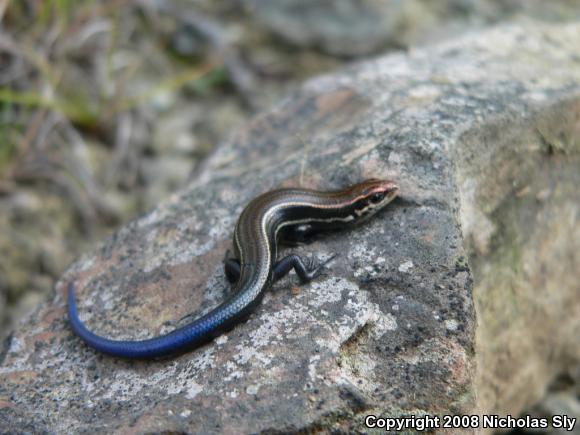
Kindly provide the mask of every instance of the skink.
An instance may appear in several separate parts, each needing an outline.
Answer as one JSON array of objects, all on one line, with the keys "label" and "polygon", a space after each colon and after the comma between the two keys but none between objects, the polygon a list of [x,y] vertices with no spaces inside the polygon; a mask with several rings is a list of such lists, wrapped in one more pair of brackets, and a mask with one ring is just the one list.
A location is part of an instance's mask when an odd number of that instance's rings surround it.
[{"label": "skink", "polygon": [[394,181],[371,179],[338,191],[325,192],[299,188],[286,188],[270,191],[255,198],[244,209],[238,219],[233,236],[234,258],[227,259],[225,263],[226,278],[233,284],[233,290],[228,298],[213,310],[188,324],[162,336],[138,341],[125,341],[108,339],[91,332],[81,321],[78,315],[72,281],[68,287],[68,313],[70,325],[75,333],[90,346],[99,351],[119,357],[144,359],[165,357],[194,348],[211,340],[247,318],[260,303],[265,293],[273,283],[294,269],[302,282],[308,282],[317,276],[324,265],[315,266],[304,261],[294,253],[277,261],[277,242],[296,243],[304,240],[311,234],[322,230],[340,228],[356,224],[373,215],[396,197],[398,188]]}]

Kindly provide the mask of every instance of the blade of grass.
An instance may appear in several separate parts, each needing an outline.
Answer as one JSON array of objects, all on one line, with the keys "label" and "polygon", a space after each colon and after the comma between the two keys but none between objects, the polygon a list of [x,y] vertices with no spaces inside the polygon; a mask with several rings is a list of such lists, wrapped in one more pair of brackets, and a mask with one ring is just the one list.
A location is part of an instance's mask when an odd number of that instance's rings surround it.
[{"label": "blade of grass", "polygon": [[210,60],[199,67],[188,69],[174,76],[162,81],[148,91],[134,97],[120,100],[117,106],[113,108],[113,112],[117,112],[129,110],[134,107],[139,105],[157,96],[166,92],[178,89],[191,82],[202,79],[208,74],[217,68],[224,67],[221,63],[214,60]]},{"label": "blade of grass", "polygon": [[0,88],[0,102],[7,104],[12,104],[30,107],[44,108],[57,111],[65,116],[75,123],[83,125],[94,125],[98,118],[97,114],[90,110],[85,105],[75,104],[75,102],[54,100],[45,98],[34,92],[19,92],[4,88]]}]

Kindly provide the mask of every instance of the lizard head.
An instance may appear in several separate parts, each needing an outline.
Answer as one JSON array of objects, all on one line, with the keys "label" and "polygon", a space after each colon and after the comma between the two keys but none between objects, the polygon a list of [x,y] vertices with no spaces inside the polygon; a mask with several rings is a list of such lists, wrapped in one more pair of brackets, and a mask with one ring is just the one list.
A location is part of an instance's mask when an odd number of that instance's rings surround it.
[{"label": "lizard head", "polygon": [[349,189],[352,196],[352,209],[356,221],[360,221],[373,215],[393,200],[397,195],[399,187],[395,182],[388,180],[375,179],[373,178],[354,185]]}]

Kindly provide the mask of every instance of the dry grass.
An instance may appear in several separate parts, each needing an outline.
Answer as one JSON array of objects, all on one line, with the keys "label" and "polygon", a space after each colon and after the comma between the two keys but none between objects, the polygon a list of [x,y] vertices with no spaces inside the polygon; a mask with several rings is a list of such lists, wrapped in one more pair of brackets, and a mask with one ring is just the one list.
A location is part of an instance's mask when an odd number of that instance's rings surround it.
[{"label": "dry grass", "polygon": [[[170,187],[159,188],[144,172],[144,165],[164,156],[152,141],[158,115],[180,99],[193,99],[200,103],[219,94],[228,80],[225,57],[211,43],[197,56],[182,58],[172,51],[169,32],[163,26],[172,17],[151,2],[137,2],[125,0],[22,0],[9,2],[0,0],[0,229],[0,249],[6,253],[0,261],[0,298],[11,304],[19,300],[24,290],[45,294],[67,264],[91,243],[124,221],[147,208],[161,198],[150,198],[152,188],[159,197]],[[194,150],[185,156],[193,167],[211,148],[202,144],[201,151]],[[0,303],[0,331],[3,315]]]}]

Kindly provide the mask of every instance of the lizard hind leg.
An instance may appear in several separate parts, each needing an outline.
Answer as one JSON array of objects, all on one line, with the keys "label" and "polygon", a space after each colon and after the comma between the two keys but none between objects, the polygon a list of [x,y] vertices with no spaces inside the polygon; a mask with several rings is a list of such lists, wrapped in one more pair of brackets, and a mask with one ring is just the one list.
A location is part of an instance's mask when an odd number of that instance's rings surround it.
[{"label": "lizard hind leg", "polygon": [[274,282],[280,279],[290,272],[293,268],[302,283],[307,283],[309,282],[321,274],[324,270],[325,266],[335,258],[336,258],[337,254],[333,254],[329,259],[320,264],[315,264],[314,260],[305,260],[296,254],[291,254],[276,262],[273,268],[273,272]]},{"label": "lizard hind leg", "polygon": [[231,257],[231,253],[229,249],[226,252],[223,262],[224,262],[224,270],[227,281],[231,284],[235,284],[238,280],[240,276],[241,267],[240,260],[235,258]]}]

